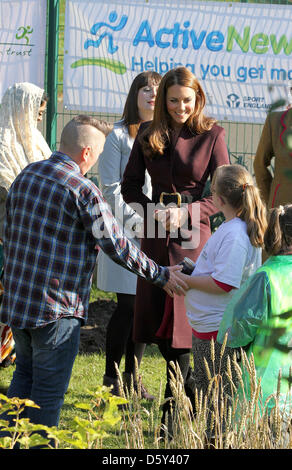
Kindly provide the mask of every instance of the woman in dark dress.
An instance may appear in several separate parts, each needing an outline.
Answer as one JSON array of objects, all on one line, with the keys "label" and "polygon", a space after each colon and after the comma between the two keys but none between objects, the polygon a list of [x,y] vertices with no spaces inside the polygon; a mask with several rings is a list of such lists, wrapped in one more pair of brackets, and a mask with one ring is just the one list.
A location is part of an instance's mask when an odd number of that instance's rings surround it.
[{"label": "woman in dark dress", "polygon": [[[124,200],[136,208],[144,218],[144,237],[141,243],[141,249],[161,265],[172,265],[180,263],[185,256],[195,261],[211,233],[209,217],[218,211],[212,201],[212,197],[202,197],[206,182],[211,177],[218,166],[229,163],[228,150],[224,139],[225,131],[215,123],[215,119],[204,116],[205,95],[196,77],[185,66],[170,70],[165,74],[158,88],[153,121],[141,125],[137,136],[125,171],[121,189]],[[179,366],[184,380],[186,393],[192,400],[194,385],[189,361],[192,344],[192,333],[185,314],[184,297],[176,295],[172,298],[148,283],[139,279],[137,285],[134,324],[134,342],[157,343],[161,353],[166,361],[168,378],[164,398],[171,398],[170,379],[170,361],[177,362]],[[142,193],[146,168],[151,178],[152,190],[152,201]],[[171,399],[164,404],[162,422],[164,423],[169,410]]]}]

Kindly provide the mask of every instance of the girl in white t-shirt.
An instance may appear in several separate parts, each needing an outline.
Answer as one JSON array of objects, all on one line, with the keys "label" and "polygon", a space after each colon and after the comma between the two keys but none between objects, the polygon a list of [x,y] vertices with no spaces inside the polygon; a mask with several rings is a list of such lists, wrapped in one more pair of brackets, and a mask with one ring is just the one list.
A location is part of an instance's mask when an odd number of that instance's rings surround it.
[{"label": "girl in white t-shirt", "polygon": [[234,292],[261,264],[261,252],[266,224],[266,210],[261,200],[258,188],[254,185],[252,177],[248,171],[241,165],[224,165],[216,169],[212,182],[212,188],[213,200],[218,210],[224,214],[225,220],[212,235],[205,245],[196,263],[193,273],[189,276],[180,274],[189,287],[185,297],[186,311],[193,333],[194,373],[198,390],[207,391],[209,382],[204,362],[205,357],[212,372],[214,368],[210,353],[211,349],[211,338],[215,343],[215,364],[220,365],[220,373],[224,375],[224,366],[229,351],[227,347],[223,360],[220,356],[221,345],[216,342],[216,337],[224,311]]}]

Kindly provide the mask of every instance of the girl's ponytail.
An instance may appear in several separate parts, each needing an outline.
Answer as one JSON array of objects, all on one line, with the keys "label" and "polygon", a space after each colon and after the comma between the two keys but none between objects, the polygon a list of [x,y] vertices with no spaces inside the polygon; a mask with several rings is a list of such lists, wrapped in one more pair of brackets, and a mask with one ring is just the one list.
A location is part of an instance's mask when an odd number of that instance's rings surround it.
[{"label": "girl's ponytail", "polygon": [[264,244],[264,236],[267,226],[266,213],[266,209],[261,199],[259,189],[253,184],[247,183],[243,183],[242,208],[238,215],[241,219],[245,221],[247,225],[247,232],[250,239],[251,244],[256,247],[262,247]]},{"label": "girl's ponytail", "polygon": [[265,249],[269,255],[276,255],[284,253],[288,250],[292,251],[292,204],[288,204],[290,205],[276,207],[270,210],[269,218],[268,227],[265,234],[264,241]]}]

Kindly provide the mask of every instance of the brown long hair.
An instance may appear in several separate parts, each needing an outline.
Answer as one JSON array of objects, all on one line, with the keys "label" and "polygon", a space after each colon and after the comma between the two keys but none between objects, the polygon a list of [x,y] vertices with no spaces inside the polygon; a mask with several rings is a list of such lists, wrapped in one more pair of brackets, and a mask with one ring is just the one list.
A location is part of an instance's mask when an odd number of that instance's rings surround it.
[{"label": "brown long hair", "polygon": [[268,227],[264,239],[265,249],[269,255],[276,255],[283,254],[288,251],[292,251],[292,204],[277,207],[270,210],[269,217]]},{"label": "brown long hair", "polygon": [[170,137],[171,119],[167,111],[166,100],[167,91],[171,86],[176,85],[192,88],[196,94],[196,100],[194,112],[189,118],[186,124],[196,133],[200,134],[211,129],[216,120],[205,116],[203,110],[205,106],[206,100],[205,94],[198,80],[188,68],[184,67],[177,67],[167,72],[163,77],[160,83],[156,97],[153,121],[143,132],[140,139],[144,154],[151,159],[155,154],[162,155],[166,144]]},{"label": "brown long hair", "polygon": [[138,93],[140,89],[146,86],[154,86],[159,84],[162,78],[160,74],[154,71],[147,71],[141,73],[134,78],[127,96],[123,111],[122,118],[124,125],[127,127],[129,135],[133,138],[135,138],[137,134],[141,121],[139,114],[138,105],[137,106]]},{"label": "brown long hair", "polygon": [[228,203],[232,207],[237,210],[237,216],[247,223],[247,231],[251,244],[256,247],[262,247],[264,243],[264,236],[267,226],[266,209],[261,199],[259,189],[255,185],[251,175],[242,165],[235,164],[231,165],[223,165],[217,168],[214,174],[212,182],[212,189]]}]

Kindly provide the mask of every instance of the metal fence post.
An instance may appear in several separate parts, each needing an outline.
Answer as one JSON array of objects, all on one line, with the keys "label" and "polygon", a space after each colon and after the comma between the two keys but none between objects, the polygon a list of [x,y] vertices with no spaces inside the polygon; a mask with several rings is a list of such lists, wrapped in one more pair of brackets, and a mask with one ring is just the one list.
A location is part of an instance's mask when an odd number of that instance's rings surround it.
[{"label": "metal fence post", "polygon": [[49,99],[47,107],[46,126],[46,139],[51,150],[56,150],[57,130],[57,91],[58,69],[58,46],[59,40],[58,36],[59,32],[59,0],[48,0],[47,4],[48,6],[48,22],[47,57],[47,75],[46,79],[47,85],[47,92],[49,96]]}]

